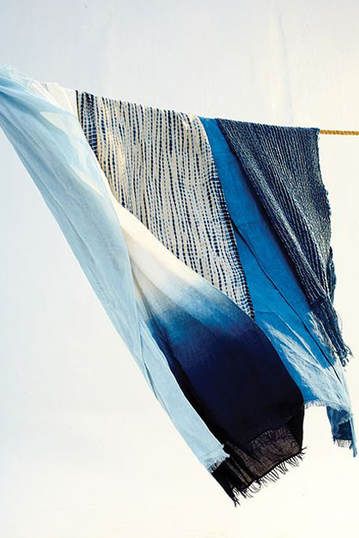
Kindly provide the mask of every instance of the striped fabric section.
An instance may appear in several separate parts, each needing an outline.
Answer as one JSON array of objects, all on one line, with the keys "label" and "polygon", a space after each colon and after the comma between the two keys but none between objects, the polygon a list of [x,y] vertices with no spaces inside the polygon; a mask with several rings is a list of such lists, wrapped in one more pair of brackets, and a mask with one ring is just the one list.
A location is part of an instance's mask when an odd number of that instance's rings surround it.
[{"label": "striped fabric section", "polygon": [[163,245],[188,266],[235,302],[243,311],[253,318],[253,310],[243,270],[239,259],[231,222],[207,137],[200,120],[195,116],[96,96],[83,92],[77,92],[78,115],[85,134],[109,182],[112,191],[117,200],[143,223]]}]

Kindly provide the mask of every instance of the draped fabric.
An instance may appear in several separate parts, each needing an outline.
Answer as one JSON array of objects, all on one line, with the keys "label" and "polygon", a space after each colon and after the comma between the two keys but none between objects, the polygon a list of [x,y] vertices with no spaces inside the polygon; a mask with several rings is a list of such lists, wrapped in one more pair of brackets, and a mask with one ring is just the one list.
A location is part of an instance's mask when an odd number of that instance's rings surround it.
[{"label": "draped fabric", "polygon": [[270,340],[301,390],[306,405],[326,405],[333,438],[336,443],[349,445],[356,453],[355,436],[350,401],[342,364],[331,352],[330,348],[322,342],[316,330],[309,303],[296,278],[290,263],[271,229],[267,220],[263,216],[263,211],[252,190],[241,165],[229,146],[216,120],[205,118],[200,118],[206,130],[233,224],[239,253],[246,277],[255,313],[256,322],[262,329]]},{"label": "draped fabric", "polygon": [[[41,84],[4,67],[0,72],[0,123],[42,194],[114,325],[134,357],[151,389],[195,455],[235,502],[257,490],[266,481],[275,479],[292,464],[296,465],[302,456],[304,406],[312,401],[327,405],[334,439],[355,448],[352,415],[341,366],[308,325],[310,317],[309,307],[293,272],[274,285],[275,272],[263,255],[260,240],[250,252],[246,221],[250,223],[256,208],[246,189],[247,178],[237,176],[238,165],[216,123],[208,123],[195,116],[112,100],[62,88],[54,84]],[[258,210],[256,231],[266,242],[269,238],[280,254],[280,247]],[[271,309],[267,308],[274,288],[278,296]],[[289,308],[291,294],[296,296],[295,307]],[[311,375],[315,381],[304,390]],[[272,311],[278,307],[278,321]],[[227,175],[227,164],[234,175]]]},{"label": "draped fabric", "polygon": [[[180,280],[175,281],[175,273],[169,279],[161,266],[150,272],[148,266],[134,268],[134,278],[144,316],[170,367],[186,396],[222,443],[230,458],[216,470],[216,476],[229,493],[239,490],[244,494],[250,485],[284,459],[299,455],[301,449],[303,401],[300,393],[286,372],[269,342],[248,317],[253,315],[251,304],[232,229],[210,147],[199,118],[171,111],[165,111],[77,92],[77,102],[82,128],[106,175],[116,199],[144,224],[169,250],[187,265],[233,299],[242,309],[236,309],[229,300],[224,312],[225,298],[212,291],[210,302],[194,288],[186,295]],[[263,391],[259,397],[247,381],[256,372],[257,380]],[[253,456],[253,442],[268,457],[259,464]],[[271,419],[268,407],[272,404],[275,412]],[[280,385],[283,392],[278,399]],[[149,242],[154,240],[147,234]]]},{"label": "draped fabric", "polygon": [[273,126],[219,119],[218,122],[229,144],[241,163],[250,184],[263,207],[290,260],[318,323],[318,333],[331,345],[333,350],[345,365],[349,350],[342,338],[333,304],[334,289],[336,280],[330,238],[330,209],[326,191],[321,178],[317,140],[320,129]]},{"label": "draped fabric", "polygon": [[[127,219],[130,214],[115,202],[107,181],[94,155],[89,146],[76,116],[76,107],[72,106],[74,95],[57,85],[43,85],[22,75],[11,68],[4,67],[0,72],[0,122],[4,131],[16,150],[61,228],[88,279],[116,329],[132,354],[150,387],[176,427],[202,464],[208,469],[214,468],[227,457],[222,445],[214,436],[189,403],[178,386],[165,358],[138,312],[135,297],[132,272],[127,245],[124,236],[125,230],[132,231]],[[144,239],[143,248],[139,247],[140,256],[145,257],[149,246]],[[137,241],[143,237],[138,233]]]}]

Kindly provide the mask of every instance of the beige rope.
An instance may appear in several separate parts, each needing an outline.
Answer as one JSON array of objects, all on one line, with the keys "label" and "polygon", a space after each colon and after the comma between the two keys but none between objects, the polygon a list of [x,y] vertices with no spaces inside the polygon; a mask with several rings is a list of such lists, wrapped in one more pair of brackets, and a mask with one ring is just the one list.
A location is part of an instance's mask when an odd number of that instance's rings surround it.
[{"label": "beige rope", "polygon": [[341,130],[334,130],[320,129],[320,134],[337,135],[348,135],[359,136],[359,131]]}]

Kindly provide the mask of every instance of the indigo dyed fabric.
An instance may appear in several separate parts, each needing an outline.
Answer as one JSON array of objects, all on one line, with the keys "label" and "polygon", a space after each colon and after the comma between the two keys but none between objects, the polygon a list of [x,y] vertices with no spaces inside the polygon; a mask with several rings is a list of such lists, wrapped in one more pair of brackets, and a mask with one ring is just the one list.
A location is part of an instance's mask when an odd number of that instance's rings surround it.
[{"label": "indigo dyed fabric", "polygon": [[[107,180],[87,142],[76,115],[75,93],[56,85],[43,85],[9,68],[5,67],[0,70],[0,124],[31,176],[61,228],[90,283],[98,296],[114,326],[132,354],[150,387],[178,430],[199,460],[209,470],[213,470],[228,457],[222,446],[184,396],[169,367],[167,361],[138,312],[130,260],[124,232],[128,214],[114,199]],[[148,246],[145,241],[143,247],[138,246],[139,257],[144,257]]]},{"label": "indigo dyed fabric", "polygon": [[318,404],[327,406],[334,441],[340,444],[348,444],[356,453],[354,428],[349,395],[347,389],[341,362],[333,356],[329,347],[322,343],[315,329],[309,304],[281,247],[251,189],[243,169],[236,156],[231,150],[216,120],[205,118],[201,118],[209,140],[231,218],[233,222],[239,254],[245,273],[255,313],[255,321],[267,335],[302,392],[306,405]]},{"label": "indigo dyed fabric", "polygon": [[0,81],[0,117],[1,124],[57,220],[95,290],[118,330],[134,355],[151,387],[190,446],[232,499],[237,502],[239,494],[246,495],[255,490],[263,481],[277,477],[279,472],[284,472],[288,463],[296,464],[301,455],[304,402],[300,390],[287,371],[270,342],[254,321],[237,304],[173,254],[132,214],[116,200],[69,102],[69,93],[32,81],[10,70],[3,69]]},{"label": "indigo dyed fabric", "polygon": [[270,342],[252,319],[223,294],[178,260],[156,240],[151,239],[151,235],[132,214],[131,233],[141,232],[142,240],[151,244],[156,257],[144,268],[140,251],[138,260],[133,257],[133,271],[141,312],[151,332],[165,356],[172,371],[187,398],[219,440],[229,457],[212,473],[236,503],[239,494],[246,496],[257,489],[258,484],[277,476],[276,466],[284,473],[287,463],[296,464],[301,455],[304,402],[299,389],[287,371]]},{"label": "indigo dyed fabric", "polygon": [[[82,268],[116,328],[138,364],[148,384],[189,447],[234,502],[256,491],[265,481],[277,479],[291,465],[297,465],[302,456],[304,404],[326,404],[334,438],[339,444],[355,444],[350,406],[341,365],[318,333],[318,310],[311,303],[279,246],[276,227],[259,209],[238,164],[216,122],[189,115],[108,99],[46,83],[38,83],[8,68],[0,69],[0,123],[60,226]],[[311,290],[321,281],[331,300],[334,287],[334,274],[330,252],[327,261],[327,283],[319,269],[325,260],[328,237],[319,253],[318,278],[315,269]],[[300,151],[291,158],[301,160]],[[327,235],[329,223],[323,223]]]},{"label": "indigo dyed fabric", "polygon": [[333,304],[335,276],[332,252],[330,244],[330,210],[326,191],[321,178],[317,141],[319,129],[274,126],[220,119],[217,120],[231,148],[239,159],[250,185],[264,209],[273,229],[279,238],[297,276],[317,321],[318,331],[344,364],[348,355],[349,351],[342,338]]},{"label": "indigo dyed fabric", "polygon": [[195,116],[99,97],[83,92],[77,92],[77,100],[80,122],[91,147],[95,153],[117,200],[133,214],[174,254],[187,265],[233,299],[248,315],[254,316],[243,271],[239,260],[232,228],[210,149],[201,122]]},{"label": "indigo dyed fabric", "polygon": [[[300,393],[265,336],[249,319],[252,309],[231,225],[210,147],[199,119],[183,114],[98,97],[78,92],[77,96],[80,122],[118,201],[143,223],[161,242],[164,246],[197,273],[205,277],[242,307],[236,309],[231,301],[227,301],[228,315],[222,316],[226,298],[213,291],[210,300],[195,288],[187,295],[182,293],[184,268],[180,269],[180,279],[176,281],[174,271],[170,279],[163,269],[153,264],[155,271],[151,271],[141,262],[132,270],[151,332],[167,359],[170,367],[186,396],[231,456],[216,473],[228,491],[246,492],[247,488],[284,459],[299,455],[301,450],[303,401]],[[254,441],[268,457],[258,465],[253,447]],[[248,380],[256,372],[256,382],[262,389],[259,397]],[[231,293],[227,282],[236,284],[237,294]],[[166,253],[162,248],[162,265],[165,266]],[[222,278],[212,279],[218,271]],[[146,233],[149,243],[155,239]],[[230,480],[225,475],[230,472]]]}]

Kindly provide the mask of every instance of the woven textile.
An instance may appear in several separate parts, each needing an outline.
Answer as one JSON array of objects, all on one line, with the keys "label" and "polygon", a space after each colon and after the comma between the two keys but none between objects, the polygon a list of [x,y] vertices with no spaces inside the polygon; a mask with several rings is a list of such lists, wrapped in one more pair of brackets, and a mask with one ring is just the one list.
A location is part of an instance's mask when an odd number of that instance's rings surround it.
[{"label": "woven textile", "polygon": [[306,405],[322,405],[327,407],[334,443],[350,446],[356,452],[355,434],[350,399],[344,376],[344,369],[339,359],[333,356],[330,347],[323,345],[313,325],[310,307],[292,268],[268,222],[263,216],[261,205],[249,185],[245,174],[238,160],[229,147],[217,121],[213,119],[201,118],[210,142],[230,215],[233,222],[237,244],[248,285],[255,313],[256,322],[270,339],[301,391]]},{"label": "woven textile", "polygon": [[320,129],[272,126],[229,120],[218,119],[219,124],[230,146],[238,158],[254,191],[263,207],[291,262],[318,322],[318,331],[345,365],[349,351],[342,338],[333,304],[335,276],[332,252],[330,244],[330,210],[326,191],[321,178],[317,139]]},{"label": "woven textile", "polygon": [[233,232],[210,148],[200,121],[193,116],[95,96],[85,93],[77,92],[78,107],[80,122],[91,147],[95,153],[117,200],[134,215],[174,254],[187,265],[225,293],[249,315],[254,316],[244,274],[239,259]]}]

